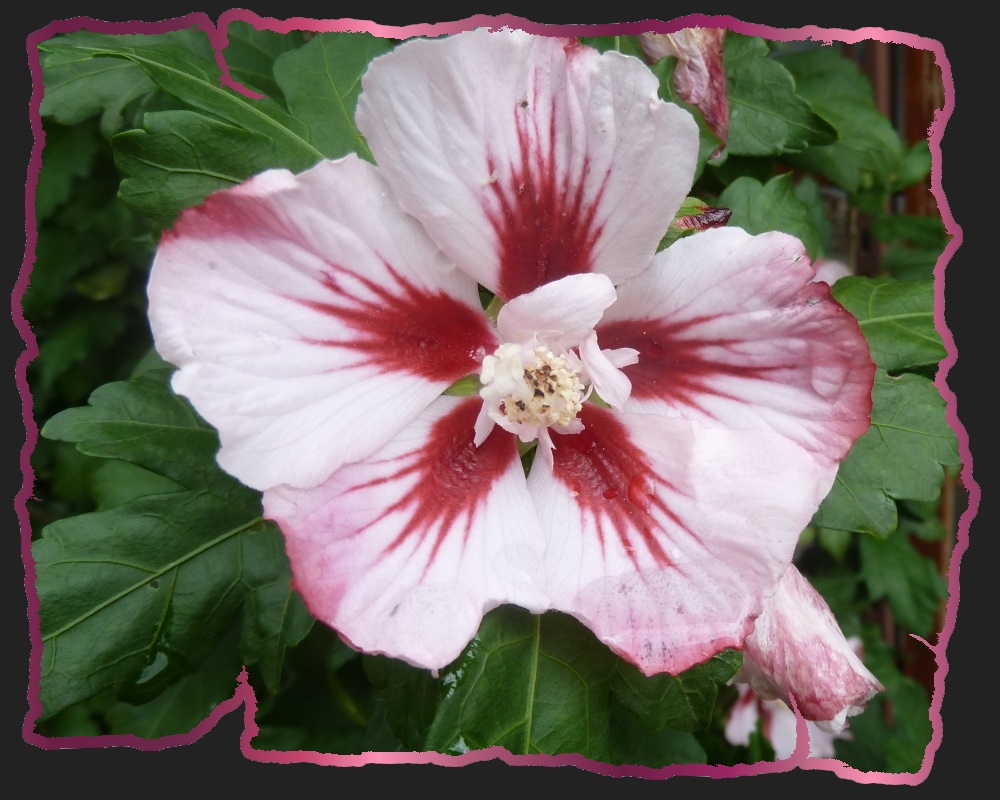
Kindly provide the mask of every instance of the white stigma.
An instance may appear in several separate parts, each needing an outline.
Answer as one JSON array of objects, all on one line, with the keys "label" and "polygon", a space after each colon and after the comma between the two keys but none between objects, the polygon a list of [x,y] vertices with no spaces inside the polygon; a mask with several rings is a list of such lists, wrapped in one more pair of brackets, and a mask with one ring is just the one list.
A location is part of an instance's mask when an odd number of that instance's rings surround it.
[{"label": "white stigma", "polygon": [[522,441],[529,442],[538,438],[540,430],[552,426],[565,433],[582,431],[582,423],[576,419],[590,391],[583,363],[573,350],[556,353],[543,344],[533,342],[501,344],[494,353],[484,358],[480,375],[481,385],[480,395],[484,400],[484,410],[490,419],[512,433],[516,433]]}]

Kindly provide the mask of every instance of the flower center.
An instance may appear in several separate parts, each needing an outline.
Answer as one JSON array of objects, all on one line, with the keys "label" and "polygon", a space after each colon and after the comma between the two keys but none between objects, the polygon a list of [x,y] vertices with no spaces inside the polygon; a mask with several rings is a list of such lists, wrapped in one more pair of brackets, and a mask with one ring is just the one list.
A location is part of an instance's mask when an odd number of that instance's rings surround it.
[{"label": "flower center", "polygon": [[480,394],[495,413],[494,419],[508,429],[535,438],[527,428],[571,425],[590,391],[580,378],[584,368],[577,354],[570,350],[556,354],[544,344],[529,344],[507,343],[500,346],[495,353],[484,358],[480,379],[482,386]]}]

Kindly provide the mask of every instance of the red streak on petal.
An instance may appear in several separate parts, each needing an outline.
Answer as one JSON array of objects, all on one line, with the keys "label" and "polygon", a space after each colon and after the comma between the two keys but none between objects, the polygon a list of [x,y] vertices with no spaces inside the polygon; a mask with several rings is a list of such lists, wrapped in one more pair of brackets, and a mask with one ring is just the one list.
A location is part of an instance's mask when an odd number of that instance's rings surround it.
[{"label": "red streak on petal", "polygon": [[698,395],[730,396],[713,387],[713,379],[722,376],[761,380],[768,372],[781,368],[773,365],[765,367],[719,361],[706,352],[707,348],[726,349],[744,343],[740,340],[693,338],[685,335],[691,328],[709,321],[713,317],[702,317],[681,323],[672,323],[666,320],[625,320],[609,322],[596,328],[603,348],[631,347],[639,351],[638,363],[622,369],[632,382],[632,396],[638,399],[660,399],[699,408]]},{"label": "red streak on petal", "polygon": [[[496,338],[484,313],[460,302],[444,292],[432,292],[416,286],[387,264],[395,282],[395,286],[387,287],[335,265],[335,272],[327,276],[325,282],[333,298],[326,302],[301,300],[303,304],[335,318],[349,327],[357,336],[344,340],[322,340],[314,343],[345,348],[365,355],[364,363],[370,363],[385,371],[409,372],[429,379],[451,382],[480,368],[475,352],[481,347],[489,351],[496,347]],[[337,272],[348,274],[372,294],[370,299],[362,299],[344,290],[336,276]]]},{"label": "red streak on petal", "polygon": [[653,514],[654,509],[681,528],[688,529],[668,507],[658,488],[674,490],[672,485],[653,471],[647,457],[633,442],[625,425],[618,420],[614,412],[587,404],[580,415],[586,427],[580,434],[559,435],[553,451],[554,475],[576,494],[575,500],[582,512],[593,519],[603,547],[609,532],[618,536],[622,545],[638,567],[639,558],[635,551],[635,544],[640,541],[659,566],[669,565],[670,561],[660,542],[666,532]]},{"label": "red streak on petal", "polygon": [[[559,126],[567,123],[559,120],[556,99],[552,99],[551,120],[544,139],[538,125],[539,117],[531,112],[538,100],[537,95],[531,104],[524,98],[514,107],[519,149],[519,163],[510,164],[510,183],[503,186],[499,180],[490,185],[495,202],[486,204],[484,210],[497,236],[500,252],[500,265],[498,294],[505,300],[527,293],[547,283],[571,274],[590,272],[593,267],[593,248],[604,228],[596,222],[596,213],[610,173],[606,174],[601,188],[592,203],[585,202],[583,179],[589,170],[589,159],[585,158],[580,174],[558,174],[556,147]],[[496,172],[496,161],[492,153],[487,160],[489,175]]]},{"label": "red streak on petal", "polygon": [[[395,285],[384,286],[343,266],[332,264],[324,282],[330,292],[330,300],[319,301],[291,298],[311,308],[330,315],[348,326],[357,335],[345,340],[328,339],[312,343],[349,349],[365,356],[361,362],[376,365],[380,370],[406,372],[437,381],[451,382],[481,368],[475,353],[480,346],[492,351],[496,346],[496,337],[486,317],[479,308],[470,307],[441,291],[433,292],[415,285],[386,262]],[[202,205],[184,210],[174,229],[165,233],[162,242],[170,242],[174,237],[260,239],[296,243],[302,236],[260,198],[245,196],[233,191],[223,191],[209,196]],[[341,275],[367,289],[373,297],[361,300],[340,284]]]},{"label": "red streak on petal", "polygon": [[477,448],[474,443],[474,427],[482,400],[469,397],[435,423],[424,446],[402,458],[399,468],[392,474],[356,487],[358,489],[414,478],[413,487],[399,500],[384,510],[369,526],[396,512],[408,514],[408,518],[397,537],[386,549],[387,554],[414,537],[418,538],[417,546],[430,535],[434,539],[428,562],[428,568],[446,537],[460,532],[465,542],[472,523],[496,482],[519,458],[516,438],[498,428]]}]

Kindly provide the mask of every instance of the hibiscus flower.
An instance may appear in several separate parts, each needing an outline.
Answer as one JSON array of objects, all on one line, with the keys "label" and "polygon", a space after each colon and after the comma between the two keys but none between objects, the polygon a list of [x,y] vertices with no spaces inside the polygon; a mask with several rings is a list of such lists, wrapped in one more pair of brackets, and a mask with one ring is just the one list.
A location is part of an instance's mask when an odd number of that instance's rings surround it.
[{"label": "hibiscus flower", "polygon": [[[860,637],[854,636],[844,640],[836,624],[827,629],[837,634],[829,640],[829,652],[807,653],[817,659],[813,673],[806,680],[819,689],[803,693],[803,685],[779,687],[780,679],[775,675],[768,675],[766,666],[756,662],[754,654],[744,653],[743,667],[731,683],[737,683],[738,696],[727,716],[724,733],[729,743],[747,746],[759,720],[763,734],[771,743],[778,761],[793,755],[797,741],[797,717],[786,701],[790,688],[798,693],[803,702],[795,701],[806,720],[810,757],[835,758],[835,739],[851,739],[847,717],[861,711],[863,706],[876,692],[884,689],[861,662],[863,646]],[[813,706],[815,696],[853,696],[856,705],[842,709],[819,710]],[[802,585],[803,580],[792,566],[781,583],[786,588],[778,594],[794,592],[790,585]],[[844,675],[843,665],[849,665],[848,673],[857,685],[847,690],[841,685]],[[815,609],[820,620],[832,620],[830,612]],[[824,666],[835,665],[842,675],[832,675]],[[792,649],[796,647],[789,635],[784,644]],[[808,589],[805,595],[810,598],[819,596]],[[806,634],[806,639],[816,640],[814,625],[813,637]],[[808,717],[819,713],[818,721]],[[823,720],[824,713],[832,717]],[[806,607],[815,601],[810,599]],[[800,663],[809,663],[803,658]]]},{"label": "hibiscus flower", "polygon": [[688,112],[658,99],[656,79],[639,59],[523,32],[477,30],[438,40],[410,40],[370,63],[355,117],[378,166],[351,155],[300,173],[269,170],[184,212],[160,243],[149,283],[150,321],[159,353],[178,368],[172,383],[220,433],[219,465],[262,495],[264,513],[282,528],[296,586],[312,612],[356,648],[438,671],[462,653],[488,610],[503,604],[570,613],[646,674],[683,671],[727,647],[740,648],[790,562],[796,540],[832,484],[839,462],[868,426],[874,367],[856,321],[817,282],[801,243],[789,235],[720,228],[686,236],[659,254],[656,248],[691,186],[698,147],[698,129]]}]

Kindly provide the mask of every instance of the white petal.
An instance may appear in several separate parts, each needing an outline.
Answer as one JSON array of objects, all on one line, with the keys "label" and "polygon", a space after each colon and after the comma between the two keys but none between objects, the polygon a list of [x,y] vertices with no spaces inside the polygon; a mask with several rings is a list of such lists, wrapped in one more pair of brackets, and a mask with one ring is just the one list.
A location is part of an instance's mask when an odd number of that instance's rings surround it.
[{"label": "white petal", "polygon": [[[631,383],[627,376],[618,368],[598,346],[596,333],[592,333],[580,344],[580,356],[591,378],[595,389],[602,399],[615,409],[621,410],[628,399],[631,389]],[[622,356],[620,349],[616,355]]]},{"label": "white petal", "polygon": [[770,432],[729,432],[656,415],[622,414],[586,405],[581,415],[585,430],[577,435],[554,436],[553,467],[536,457],[527,482],[551,541],[545,554],[547,589],[553,606],[580,619],[606,644],[648,674],[665,671],[676,674],[728,647],[740,647],[788,563],[802,528],[808,523],[833,479],[834,469],[820,468],[806,451]]},{"label": "white petal", "polygon": [[435,41],[413,39],[373,62],[364,78],[355,119],[406,211],[418,217],[441,248],[477,281],[508,300],[568,274],[601,271],[617,283],[646,269],[664,232],[691,187],[698,148],[698,130],[689,112],[659,100],[657,79],[639,59],[597,51],[568,40],[511,31],[476,30]]},{"label": "white petal", "polygon": [[455,659],[476,633],[484,613],[503,603],[515,603],[537,613],[549,607],[541,585],[543,536],[529,497],[515,439],[497,428],[479,448],[473,444],[473,430],[480,403],[477,399],[441,397],[411,425],[372,457],[341,469],[322,485],[303,491],[280,486],[264,493],[264,515],[277,521],[285,536],[295,584],[312,613],[364,652],[388,655],[424,668],[440,669]]},{"label": "white petal", "polygon": [[659,254],[650,270],[617,289],[618,301],[606,312],[596,331],[603,347],[629,346],[639,350],[639,363],[624,370],[632,382],[632,393],[626,409],[680,416],[722,428],[774,430],[801,445],[825,465],[841,461],[855,440],[869,428],[874,365],[857,320],[830,296],[828,285],[815,282],[801,242],[779,231],[753,236],[738,228],[720,228],[686,236]]},{"label": "white petal", "polygon": [[496,320],[501,339],[508,342],[524,342],[536,334],[541,341],[559,340],[566,348],[574,347],[592,332],[606,309],[614,303],[616,298],[615,289],[607,275],[582,274],[567,276],[513,299],[502,307]]},{"label": "white petal", "polygon": [[298,176],[281,170],[264,173],[231,190],[215,193],[200,206],[186,210],[160,243],[149,283],[149,316],[157,350],[179,369],[172,384],[221,435],[220,465],[245,483],[259,490],[283,483],[305,487],[323,481],[343,463],[365,457],[386,442],[457,378],[479,370],[475,347],[495,348],[495,335],[482,312],[474,282],[446,261],[415,221],[398,210],[374,167],[352,156],[337,162],[324,162]]}]

